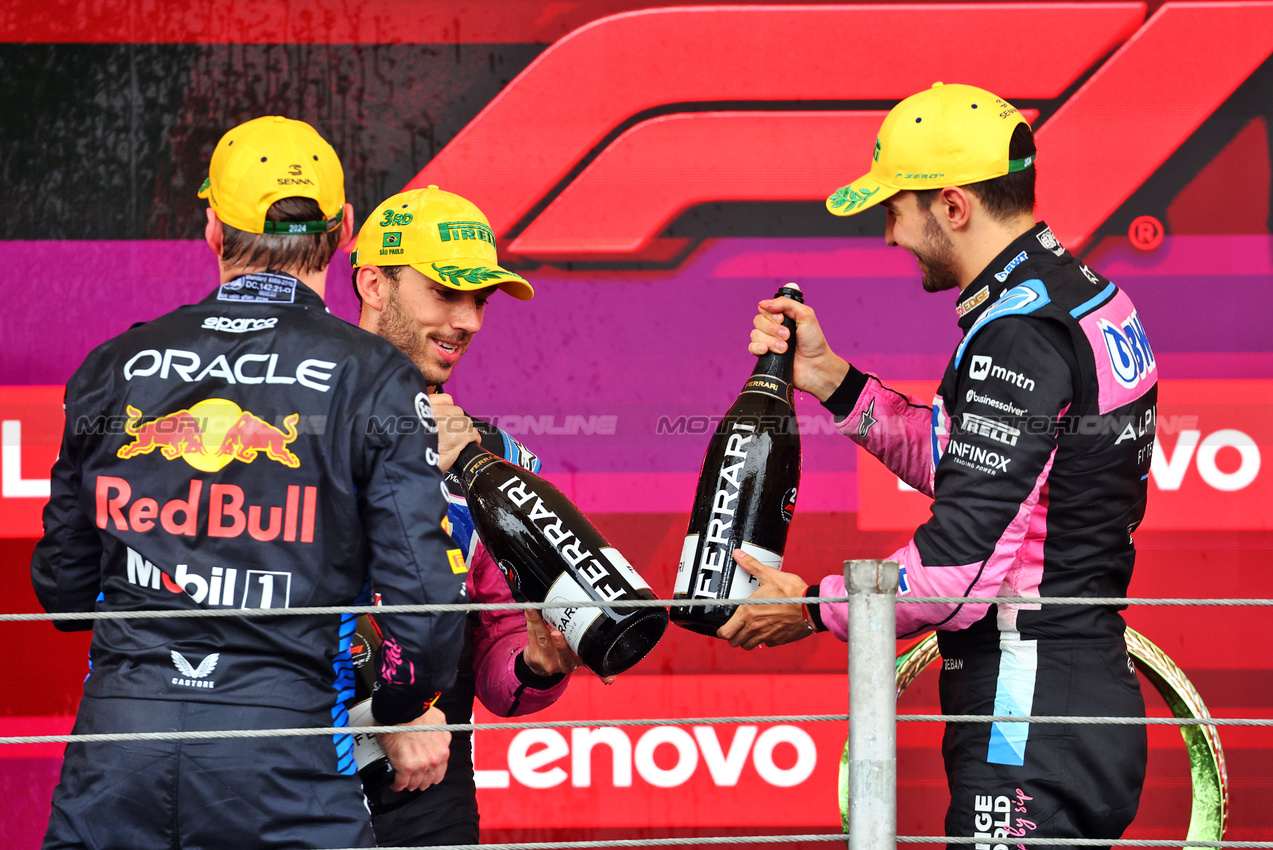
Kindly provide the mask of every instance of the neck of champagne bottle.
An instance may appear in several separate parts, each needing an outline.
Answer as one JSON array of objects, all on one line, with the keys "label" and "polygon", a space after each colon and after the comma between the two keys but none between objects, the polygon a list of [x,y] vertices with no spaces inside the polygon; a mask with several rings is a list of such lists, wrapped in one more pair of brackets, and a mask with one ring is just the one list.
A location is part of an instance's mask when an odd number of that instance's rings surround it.
[{"label": "neck of champagne bottle", "polygon": [[789,384],[793,378],[795,343],[795,322],[789,318],[785,318],[783,325],[788,328],[791,334],[788,340],[788,350],[782,353],[768,352],[758,357],[752,376],[765,376],[777,378]]},{"label": "neck of champagne bottle", "polygon": [[453,463],[450,469],[459,479],[466,492],[471,485],[477,468],[475,462],[490,454],[479,442],[474,441],[466,444],[461,450],[457,458]]},{"label": "neck of champagne bottle", "polygon": [[[752,375],[774,377],[791,384],[793,377],[795,349],[797,344],[796,333],[796,325],[794,319],[784,315],[783,326],[788,330],[787,349],[784,353],[769,352],[759,356]],[[775,294],[775,298],[784,296],[803,304],[803,296],[800,290],[793,286],[784,286]]]}]

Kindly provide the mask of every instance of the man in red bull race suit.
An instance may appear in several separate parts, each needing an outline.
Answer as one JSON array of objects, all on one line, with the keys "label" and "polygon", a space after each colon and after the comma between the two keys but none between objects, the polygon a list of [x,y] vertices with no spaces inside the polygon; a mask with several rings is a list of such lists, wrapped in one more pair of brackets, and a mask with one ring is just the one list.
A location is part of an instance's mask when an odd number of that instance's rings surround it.
[{"label": "man in red bull race suit", "polygon": [[[499,289],[522,301],[534,296],[530,283],[498,265],[494,236],[482,211],[465,199],[434,187],[400,193],[384,201],[362,226],[353,259],[355,289],[362,304],[360,326],[386,338],[410,356],[436,393],[431,397],[438,423],[442,467],[447,470],[465,444],[474,439],[497,455],[538,473],[540,459],[502,430],[479,420],[471,420],[441,389],[481,328],[487,300]],[[509,611],[470,613],[457,683],[446,691],[420,723],[469,722],[475,697],[497,716],[517,716],[545,708],[560,697],[580,660],[567,646],[562,632],[550,627],[536,611]],[[402,761],[419,760],[445,768],[437,786],[399,797],[392,808],[373,809],[373,824],[380,844],[423,846],[478,843],[479,829],[471,734],[419,733],[381,736],[381,745]],[[465,555],[468,597],[475,602],[513,602],[512,594],[496,563],[477,536],[458,477],[448,473],[450,533]]]},{"label": "man in red bull race suit", "polygon": [[[448,566],[451,543],[442,526],[447,507],[426,385],[417,368],[392,345],[328,314],[323,302],[326,267],[338,246],[352,235],[351,208],[344,203],[343,171],[332,147],[303,122],[267,116],[233,128],[218,142],[201,195],[209,200],[206,240],[219,259],[220,284],[206,299],[137,326],[93,350],[67,384],[65,433],[31,569],[39,602],[50,612],[183,611],[352,605],[376,592],[386,604],[455,603],[463,598],[463,581]],[[45,848],[296,847],[375,846],[348,734],[69,744],[52,807]],[[74,733],[230,730],[344,726],[353,680],[349,651],[355,616],[331,615],[93,620],[90,667]],[[465,617],[459,612],[382,618],[386,637],[372,706],[380,722],[397,725],[418,719],[430,699],[454,680]],[[62,629],[88,628],[89,621],[59,621]]]},{"label": "man in red bull race suit", "polygon": [[[830,349],[812,309],[784,298],[760,303],[749,348],[754,353],[786,350],[788,333],[776,320],[789,315],[797,321],[795,385],[816,395],[836,417],[837,427],[911,486],[933,497],[932,514],[906,546],[888,557],[901,563],[900,597],[1013,597],[1014,603],[898,604],[897,637],[914,637],[936,629],[942,658],[941,711],[952,714],[1144,716],[1144,704],[1124,640],[1125,621],[1113,607],[1040,605],[1038,597],[1125,597],[1135,554],[1131,535],[1144,516],[1155,421],[1157,363],[1129,296],[1069,253],[1033,214],[1035,146],[1029,126],[1012,105],[974,86],[939,84],[896,105],[881,127],[869,173],[827,199],[831,212],[848,216],[880,202],[886,208],[886,241],[916,255],[927,291],[959,288],[956,312],[963,333],[931,406],[889,389],[877,377],[857,371]],[[945,834],[973,838],[978,846],[1005,848],[1021,838],[1119,838],[1136,813],[1145,772],[1146,736],[1142,725],[1039,725],[1005,722],[947,724],[942,748],[951,796]],[[743,648],[789,642],[825,629],[847,640],[847,605],[743,607],[720,634]],[[827,576],[815,587],[741,557],[740,563],[761,577],[760,596],[845,595],[842,575]]]}]

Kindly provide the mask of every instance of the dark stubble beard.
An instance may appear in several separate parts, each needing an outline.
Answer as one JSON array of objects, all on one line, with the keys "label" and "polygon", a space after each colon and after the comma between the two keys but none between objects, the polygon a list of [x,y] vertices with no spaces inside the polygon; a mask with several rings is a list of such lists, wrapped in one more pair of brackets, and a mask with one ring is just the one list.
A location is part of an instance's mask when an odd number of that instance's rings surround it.
[{"label": "dark stubble beard", "polygon": [[427,358],[429,340],[421,336],[399,299],[399,288],[396,282],[390,281],[384,309],[381,314],[378,334],[390,342],[407,356],[421,371],[429,385],[436,386],[443,384],[450,376],[450,369],[441,374],[431,368]]},{"label": "dark stubble beard", "polygon": [[941,228],[936,218],[931,211],[927,211],[924,236],[925,242],[923,249],[912,252],[920,262],[923,273],[922,284],[925,291],[933,293],[959,287],[960,283],[953,243]]}]

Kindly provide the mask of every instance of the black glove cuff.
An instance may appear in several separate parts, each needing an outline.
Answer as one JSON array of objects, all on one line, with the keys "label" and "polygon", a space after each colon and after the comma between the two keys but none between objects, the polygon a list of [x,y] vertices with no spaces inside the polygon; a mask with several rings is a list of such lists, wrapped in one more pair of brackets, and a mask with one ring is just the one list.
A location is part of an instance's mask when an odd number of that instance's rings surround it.
[{"label": "black glove cuff", "polygon": [[866,385],[867,375],[850,365],[849,371],[842,382],[827,400],[823,402],[824,407],[830,411],[837,422],[842,421],[850,415]]},{"label": "black glove cuff", "polygon": [[[815,631],[820,632],[827,630],[820,613],[820,604],[816,603],[807,603],[805,607],[809,615],[810,620],[814,627]],[[808,587],[803,595],[807,598],[815,598],[821,596],[819,583]]]},{"label": "black glove cuff", "polygon": [[[378,682],[372,696],[372,714],[379,725],[398,725],[411,722],[419,717],[425,712],[428,698],[415,688],[410,689]],[[427,697],[434,696],[431,691]]]},{"label": "black glove cuff", "polygon": [[519,653],[516,657],[514,664],[514,672],[520,682],[530,688],[538,690],[547,690],[559,684],[565,677],[566,673],[560,673],[545,675],[536,674],[527,664],[523,653]]}]

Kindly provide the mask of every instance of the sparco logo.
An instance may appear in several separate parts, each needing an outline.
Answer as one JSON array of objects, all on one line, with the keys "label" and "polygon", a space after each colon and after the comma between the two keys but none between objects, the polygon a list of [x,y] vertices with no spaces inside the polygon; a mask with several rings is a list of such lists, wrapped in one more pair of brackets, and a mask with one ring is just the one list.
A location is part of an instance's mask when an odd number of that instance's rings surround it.
[{"label": "sparco logo", "polygon": [[271,329],[277,324],[278,319],[274,317],[263,319],[214,317],[209,317],[204,320],[202,327],[205,329],[233,333],[245,333],[255,331]]},{"label": "sparco logo", "polygon": [[213,672],[219,662],[219,653],[213,653],[204,658],[195,669],[181,654],[173,650],[171,656],[174,665],[184,678],[172,677],[171,684],[187,687],[211,689],[215,687],[215,681],[202,681]]}]

